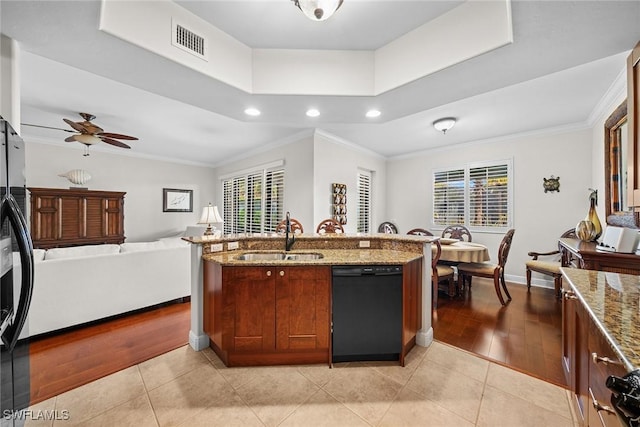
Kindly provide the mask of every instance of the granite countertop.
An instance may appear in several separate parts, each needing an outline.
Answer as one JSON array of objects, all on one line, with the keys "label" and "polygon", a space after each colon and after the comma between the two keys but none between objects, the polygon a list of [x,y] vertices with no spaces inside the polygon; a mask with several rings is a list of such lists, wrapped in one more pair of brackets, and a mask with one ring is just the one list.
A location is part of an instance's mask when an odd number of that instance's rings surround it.
[{"label": "granite countertop", "polygon": [[[400,234],[372,233],[368,234],[360,233],[329,233],[325,234],[311,233],[305,233],[301,234],[295,234],[295,240],[315,240],[328,239],[336,241],[345,240],[372,239],[394,241],[417,242],[431,242],[440,238],[433,236],[404,235]],[[183,240],[193,243],[215,243],[233,241],[240,239],[265,240],[266,241],[284,239],[285,234],[279,233],[242,233],[240,234],[229,234],[218,237],[200,236],[183,237]]]},{"label": "granite countertop", "polygon": [[208,261],[212,261],[223,265],[234,266],[255,266],[292,265],[371,265],[375,264],[388,265],[404,264],[423,257],[420,253],[385,249],[311,249],[309,250],[293,250],[286,253],[290,254],[303,253],[319,253],[323,255],[323,258],[312,260],[257,260],[253,261],[239,260],[236,258],[243,253],[267,253],[278,252],[282,253],[284,251],[245,250],[241,250],[206,254],[202,257]]},{"label": "granite countertop", "polygon": [[640,276],[616,273],[568,268],[562,268],[563,273],[579,299],[587,309],[590,315],[610,343],[613,349],[629,371],[640,368]]}]

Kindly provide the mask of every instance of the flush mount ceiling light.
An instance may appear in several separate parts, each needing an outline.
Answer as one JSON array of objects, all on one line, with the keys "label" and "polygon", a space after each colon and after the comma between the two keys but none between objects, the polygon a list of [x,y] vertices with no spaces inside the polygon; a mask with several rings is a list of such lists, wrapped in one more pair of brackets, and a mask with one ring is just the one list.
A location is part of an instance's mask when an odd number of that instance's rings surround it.
[{"label": "flush mount ceiling light", "polygon": [[319,110],[312,108],[308,110],[307,109],[306,115],[309,117],[318,117],[320,114]]},{"label": "flush mount ceiling light", "polygon": [[344,0],[292,0],[297,7],[310,19],[314,21],[322,21],[327,19],[333,15],[336,10],[340,7]]},{"label": "flush mount ceiling light", "polygon": [[448,117],[446,118],[442,118],[437,120],[433,122],[433,125],[436,130],[440,131],[444,134],[454,126],[456,122],[456,119],[452,117]]},{"label": "flush mount ceiling light", "polygon": [[366,117],[369,118],[375,118],[380,116],[381,114],[380,110],[372,109],[366,112]]},{"label": "flush mount ceiling light", "polygon": [[246,115],[253,116],[258,116],[262,113],[256,108],[250,107],[244,110],[244,111]]}]

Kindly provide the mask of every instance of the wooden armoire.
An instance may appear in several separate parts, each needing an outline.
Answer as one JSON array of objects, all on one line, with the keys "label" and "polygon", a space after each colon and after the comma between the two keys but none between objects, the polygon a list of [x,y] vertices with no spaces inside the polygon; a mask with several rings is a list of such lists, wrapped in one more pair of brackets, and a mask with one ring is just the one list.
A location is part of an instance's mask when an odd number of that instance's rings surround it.
[{"label": "wooden armoire", "polygon": [[65,247],[92,244],[112,243],[117,244],[123,243],[125,239],[124,230],[124,200],[125,192],[99,191],[83,189],[28,188],[30,195],[30,213],[31,231],[34,248],[44,249],[58,247]]}]

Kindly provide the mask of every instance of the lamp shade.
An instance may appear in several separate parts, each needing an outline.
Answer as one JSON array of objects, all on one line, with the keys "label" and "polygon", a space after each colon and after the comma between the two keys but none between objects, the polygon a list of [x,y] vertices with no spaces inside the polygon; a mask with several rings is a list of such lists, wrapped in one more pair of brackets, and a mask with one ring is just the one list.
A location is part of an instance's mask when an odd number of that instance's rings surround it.
[{"label": "lamp shade", "polygon": [[293,0],[296,6],[298,6],[308,18],[314,21],[322,21],[327,19],[332,16],[337,9],[341,6],[343,0]]},{"label": "lamp shade", "polygon": [[219,223],[224,222],[218,210],[218,206],[213,206],[209,203],[208,206],[204,207],[202,213],[200,220],[197,222],[200,224],[204,224]]}]

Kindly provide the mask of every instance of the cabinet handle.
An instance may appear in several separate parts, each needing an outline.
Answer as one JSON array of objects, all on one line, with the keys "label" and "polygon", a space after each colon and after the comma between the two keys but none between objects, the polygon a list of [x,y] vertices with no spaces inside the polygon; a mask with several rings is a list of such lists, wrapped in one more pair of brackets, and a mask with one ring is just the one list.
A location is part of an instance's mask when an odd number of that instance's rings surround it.
[{"label": "cabinet handle", "polygon": [[281,277],[284,276],[285,272],[284,274],[284,271],[280,271],[279,274]]},{"label": "cabinet handle", "polygon": [[569,291],[565,290],[563,291],[563,295],[566,300],[576,300],[577,298],[577,297],[573,291]]},{"label": "cabinet handle", "polygon": [[609,358],[610,357],[603,357],[599,356],[595,351],[591,355],[593,363],[595,364],[602,363],[606,365],[622,365],[622,363]]},{"label": "cabinet handle", "polygon": [[594,409],[598,412],[600,411],[604,411],[612,414],[616,414],[615,410],[613,409],[609,406],[600,404],[596,399],[593,399],[593,405]]},{"label": "cabinet handle", "polygon": [[272,274],[272,273],[269,269],[269,272],[268,270],[266,274],[269,278]]}]

